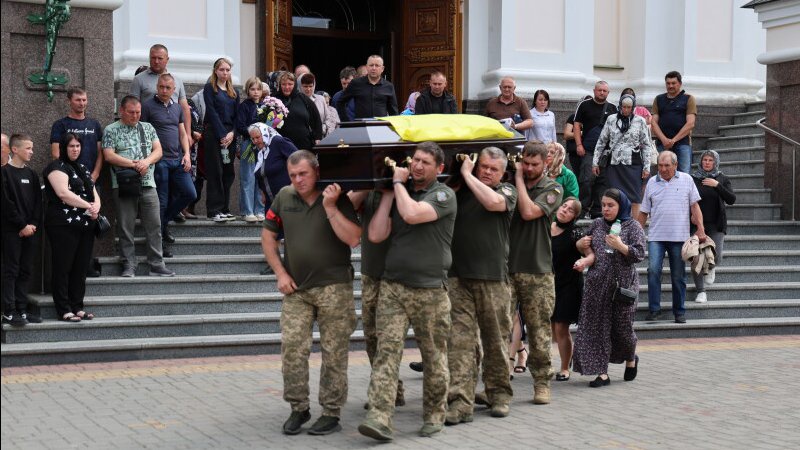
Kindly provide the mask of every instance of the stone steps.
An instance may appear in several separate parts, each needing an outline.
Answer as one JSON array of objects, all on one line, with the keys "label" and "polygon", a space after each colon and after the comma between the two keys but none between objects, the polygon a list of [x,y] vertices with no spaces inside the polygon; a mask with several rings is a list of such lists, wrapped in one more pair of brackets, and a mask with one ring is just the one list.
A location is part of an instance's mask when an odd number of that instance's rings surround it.
[{"label": "stone steps", "polygon": [[732,115],[734,125],[743,124],[753,124],[766,115],[766,110],[754,110],[756,111],[751,111],[735,114]]},{"label": "stone steps", "polygon": [[[14,344],[3,344],[2,349],[2,367],[49,364],[71,364],[104,361],[146,360],[155,359],[204,357],[280,353],[280,333],[259,333],[209,336],[155,337],[122,339],[45,342]],[[706,337],[791,334],[800,333],[800,317],[778,317],[774,318],[735,318],[691,320],[685,324],[676,324],[667,320],[655,322],[634,322],[634,328],[639,339],[656,339],[682,337]],[[363,333],[357,330],[351,337],[351,350],[363,350]],[[313,350],[318,352],[319,334],[315,332],[312,337],[314,343]],[[406,342],[407,348],[415,345],[410,335]],[[70,325],[81,327],[84,323]]]},{"label": "stone steps", "polygon": [[718,128],[719,135],[724,136],[743,136],[755,134],[759,132],[760,128],[755,125],[755,121],[748,123],[744,123],[729,125],[723,125]]},{"label": "stone steps", "polygon": [[[737,147],[722,149],[715,149],[720,156],[721,162],[726,162],[754,160],[764,159],[764,147],[754,146],[752,147]],[[699,164],[702,151],[695,150],[693,153],[693,164]]]},{"label": "stone steps", "polygon": [[727,217],[731,219],[744,220],[779,220],[782,206],[781,204],[776,204],[768,203],[764,204],[756,203],[746,204],[737,202],[736,204],[727,206],[726,211]]},{"label": "stone steps", "polygon": [[771,190],[766,188],[761,189],[735,189],[736,199],[737,202],[748,203],[771,203]]},{"label": "stone steps", "polygon": [[727,136],[715,137],[707,139],[705,143],[706,148],[714,150],[733,147],[756,146],[764,146],[765,139],[763,133],[758,134],[754,134],[734,136]]},{"label": "stone steps", "polygon": [[[736,283],[758,283],[781,282],[789,282],[800,281],[800,267],[792,265],[782,266],[744,266],[732,267],[723,265],[715,269],[715,281],[714,285],[706,286],[706,291],[712,291],[717,284]],[[647,267],[638,267],[637,270],[640,286],[647,286]],[[662,273],[662,284],[671,284],[669,267],[664,267]],[[687,275],[687,285],[693,285],[693,279],[690,272],[690,268],[688,266],[685,272]]]},{"label": "stone steps", "polygon": [[745,104],[745,108],[747,112],[765,111],[766,107],[766,102],[764,101],[755,101],[753,102],[746,102]]},{"label": "stone steps", "polygon": [[764,173],[746,173],[748,174],[734,175],[729,175],[728,177],[731,181],[734,192],[738,189],[764,189]]}]

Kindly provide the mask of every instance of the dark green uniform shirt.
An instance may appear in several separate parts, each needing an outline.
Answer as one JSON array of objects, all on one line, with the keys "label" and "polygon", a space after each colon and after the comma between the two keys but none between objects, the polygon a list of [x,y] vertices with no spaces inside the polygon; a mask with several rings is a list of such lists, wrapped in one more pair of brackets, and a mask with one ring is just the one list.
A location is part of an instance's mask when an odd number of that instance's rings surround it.
[{"label": "dark green uniform shirt", "polygon": [[381,191],[371,191],[362,204],[361,215],[362,228],[361,249],[361,272],[370,277],[377,280],[382,277],[384,270],[386,257],[391,240],[387,239],[378,244],[370,242],[368,238],[368,227],[371,220],[379,205],[383,194]]},{"label": "dark green uniform shirt", "polygon": [[413,200],[425,202],[432,205],[438,216],[438,220],[409,226],[401,217],[395,204],[392,209],[392,221],[391,242],[387,256],[383,279],[397,282],[410,287],[423,288],[433,288],[442,287],[446,279],[447,272],[450,267],[452,259],[450,250],[457,207],[455,195],[452,189],[441,183],[435,181],[425,189],[418,191],[408,191]]},{"label": "dark green uniform shirt", "polygon": [[563,195],[563,188],[553,180],[544,175],[541,180],[527,191],[529,196],[545,213],[542,217],[528,221],[523,220],[518,210],[514,214],[511,224],[510,235],[509,273],[524,273],[533,274],[552,273],[552,257],[550,233],[550,228],[554,214],[561,203]]},{"label": "dark green uniform shirt", "polygon": [[[351,248],[337,237],[327,218],[325,210],[322,204],[323,197],[321,193],[310,207],[296,192],[292,186],[287,186],[281,189],[273,201],[264,221],[264,228],[277,233],[283,229],[285,238],[284,266],[297,285],[299,290],[352,281]],[[337,205],[341,213],[349,220],[359,223],[351,202],[346,195],[340,195]]]},{"label": "dark green uniform shirt", "polygon": [[507,277],[509,246],[509,230],[517,199],[517,190],[512,184],[501,183],[493,190],[505,198],[507,210],[500,212],[488,211],[477,199],[471,189],[464,184],[456,195],[458,206],[452,245],[453,261],[449,276],[472,279],[505,281]]}]

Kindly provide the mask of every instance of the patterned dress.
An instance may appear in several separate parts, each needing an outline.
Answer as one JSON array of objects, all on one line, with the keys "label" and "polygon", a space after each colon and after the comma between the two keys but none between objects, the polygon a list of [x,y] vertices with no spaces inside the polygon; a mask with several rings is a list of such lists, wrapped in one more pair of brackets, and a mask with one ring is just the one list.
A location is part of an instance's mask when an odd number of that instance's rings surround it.
[{"label": "patterned dress", "polygon": [[595,254],[596,259],[585,278],[584,294],[580,312],[573,359],[574,370],[584,375],[596,375],[608,373],[608,362],[617,364],[634,359],[637,340],[633,327],[636,304],[626,305],[611,300],[617,285],[639,292],[639,284],[635,264],[643,260],[645,252],[645,235],[639,223],[634,220],[623,221],[620,237],[625,244],[629,246],[629,254],[625,256],[618,252],[606,253],[605,238],[611,228],[601,217],[593,221],[587,232],[591,237],[591,247]]}]

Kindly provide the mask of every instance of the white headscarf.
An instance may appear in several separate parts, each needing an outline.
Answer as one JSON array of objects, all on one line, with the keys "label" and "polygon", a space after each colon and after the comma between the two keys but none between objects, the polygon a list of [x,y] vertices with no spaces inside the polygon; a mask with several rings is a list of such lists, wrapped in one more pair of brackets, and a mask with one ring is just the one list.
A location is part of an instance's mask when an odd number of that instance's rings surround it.
[{"label": "white headscarf", "polygon": [[279,134],[276,130],[262,122],[258,122],[251,125],[247,130],[258,129],[262,136],[264,144],[263,148],[258,149],[257,160],[256,164],[254,168],[254,173],[257,173],[262,166],[269,153],[269,147],[273,138]]}]

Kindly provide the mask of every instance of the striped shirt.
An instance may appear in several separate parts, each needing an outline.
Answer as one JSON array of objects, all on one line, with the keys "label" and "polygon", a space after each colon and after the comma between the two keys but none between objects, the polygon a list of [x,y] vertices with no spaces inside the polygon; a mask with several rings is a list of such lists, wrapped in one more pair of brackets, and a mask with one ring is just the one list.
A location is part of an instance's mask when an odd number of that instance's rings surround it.
[{"label": "striped shirt", "polygon": [[683,242],[690,237],[690,207],[701,199],[698,191],[690,175],[676,171],[675,175],[668,182],[659,175],[650,178],[647,184],[643,200],[639,211],[650,215],[650,225],[648,231],[648,241]]}]

